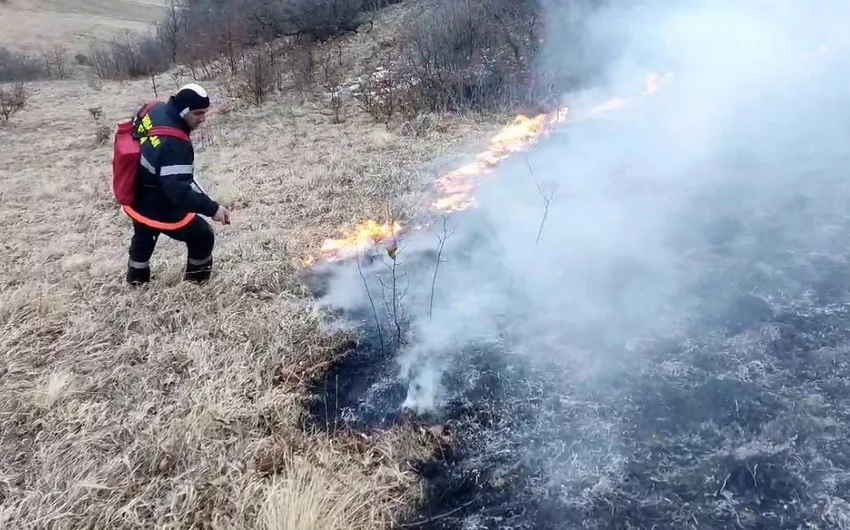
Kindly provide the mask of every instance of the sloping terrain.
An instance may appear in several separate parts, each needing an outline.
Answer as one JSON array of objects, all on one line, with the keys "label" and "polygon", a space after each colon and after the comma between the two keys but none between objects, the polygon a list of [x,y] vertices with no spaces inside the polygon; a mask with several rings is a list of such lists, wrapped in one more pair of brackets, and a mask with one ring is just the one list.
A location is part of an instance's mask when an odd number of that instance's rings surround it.
[{"label": "sloping terrain", "polygon": [[[520,117],[505,131],[491,118],[421,112],[412,120],[379,124],[338,87],[371,70],[377,53],[393,58],[392,21],[406,6],[396,6],[356,35],[333,39],[316,50],[328,76],[296,93],[265,82],[264,104],[250,107],[250,84],[280,58],[274,45],[228,56],[245,62],[241,80],[226,75],[234,66],[201,62],[135,81],[74,80],[26,83],[27,105],[0,126],[0,392],[0,526],[14,528],[258,528],[267,529],[382,528],[398,523],[419,528],[731,528],[849,528],[846,411],[848,263],[847,104],[841,54],[803,44],[731,2],[696,13],[671,9],[674,25],[633,12],[601,22],[637,49],[605,73],[610,85],[574,95],[565,127],[517,157],[545,121]],[[185,256],[182,245],[163,237],[157,245],[152,286],[132,290],[122,282],[131,226],[110,198],[110,138],[115,123],[156,92],[163,97],[197,73],[216,106],[196,138],[198,180],[233,211],[233,225],[217,226],[216,276],[202,288],[180,282]],[[478,206],[404,235],[372,253],[325,266],[326,250],[355,243],[322,244],[369,217],[378,233],[389,216],[414,229],[435,197],[435,182],[450,207]],[[343,320],[330,323],[306,290],[304,265],[318,261],[320,300]],[[87,16],[96,4],[44,4],[45,18]],[[643,90],[645,68],[676,67],[672,85],[658,93],[660,77],[652,76]],[[449,166],[452,156],[488,138],[491,150]],[[621,88],[658,95],[629,106]],[[471,2],[455,13],[473,29]],[[449,94],[477,93],[471,84]]]},{"label": "sloping terrain", "polygon": [[[327,380],[344,382],[330,392],[315,387],[338,412],[330,419],[365,429],[403,421],[405,408],[448,428],[440,432],[456,442],[444,461],[424,467],[429,512],[418,527],[434,529],[478,528],[551,529],[850,529],[847,423],[850,337],[846,323],[850,307],[848,199],[848,99],[845,91],[847,47],[825,53],[773,35],[770,46],[741,52],[737,63],[725,55],[713,69],[696,60],[680,61],[681,68],[655,95],[592,120],[570,123],[523,154],[505,162],[476,190],[476,208],[449,219],[447,232],[441,222],[356,264],[334,266],[319,294],[370,331],[368,338]],[[382,302],[398,281],[404,291],[398,307]],[[315,418],[327,418],[327,409],[313,408]],[[743,23],[744,32],[768,27]],[[785,43],[790,53],[772,58]],[[757,73],[748,67],[756,61],[764,67]],[[705,91],[706,78],[720,81]]]},{"label": "sloping terrain", "polygon": [[160,16],[166,3],[162,0],[71,0],[67,1],[53,0],[9,0],[0,4],[0,41],[5,45],[20,49],[48,49],[53,46],[60,45],[85,52],[91,44],[100,39],[117,36],[127,31],[135,32],[148,30]]},{"label": "sloping terrain", "polygon": [[[113,201],[110,188],[111,130],[142,101],[154,96],[150,80],[119,82],[76,80],[25,83],[28,104],[0,127],[4,158],[0,173],[0,372],[0,526],[12,528],[254,528],[285,529],[382,527],[406,512],[418,496],[415,476],[409,463],[430,455],[435,439],[414,425],[370,434],[328,436],[303,428],[309,385],[348,344],[347,334],[327,333],[299,280],[302,263],[317,252],[323,241],[366,217],[382,217],[390,210],[400,219],[426,206],[433,192],[429,163],[457,152],[469,142],[488,137],[497,124],[456,116],[428,116],[416,130],[378,124],[347,98],[337,124],[321,98],[274,94],[261,108],[250,108],[229,97],[225,81],[205,80],[217,107],[196,137],[198,178],[205,188],[233,211],[231,226],[217,226],[216,275],[209,285],[198,287],[180,282],[186,252],[181,244],[162,237],[153,260],[154,283],[143,289],[128,289],[123,279],[132,226]],[[160,98],[191,78],[177,70],[156,77]],[[25,12],[43,20],[68,14]]]}]

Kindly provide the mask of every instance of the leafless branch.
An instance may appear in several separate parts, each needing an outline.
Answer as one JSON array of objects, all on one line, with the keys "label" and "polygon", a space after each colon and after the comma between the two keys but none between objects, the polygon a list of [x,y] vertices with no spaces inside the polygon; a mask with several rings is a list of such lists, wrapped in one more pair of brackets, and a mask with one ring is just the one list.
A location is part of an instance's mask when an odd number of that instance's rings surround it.
[{"label": "leafless branch", "polygon": [[385,349],[383,336],[380,321],[378,317],[377,310],[372,296],[368,286],[368,283],[362,269],[360,262],[360,253],[358,249],[356,258],[357,262],[357,267],[367,295],[371,305],[378,333],[382,355],[385,353]]},{"label": "leafless branch", "polygon": [[441,258],[446,240],[456,231],[457,226],[449,233],[447,229],[447,221],[448,219],[445,215],[442,217],[443,221],[443,232],[442,236],[438,236],[439,246],[435,264],[434,274],[433,274],[430,294],[429,309],[429,322],[431,321],[432,317],[434,295],[437,276],[439,265],[441,262]]},{"label": "leafless branch", "polygon": [[[536,245],[539,244],[545,224],[548,218],[549,208],[555,197],[558,187],[557,182],[546,191],[540,182],[540,181],[535,180],[536,185],[539,192],[544,201],[544,210],[540,225],[539,226],[536,239]],[[523,157],[530,172],[533,176],[533,167],[527,157]]]}]

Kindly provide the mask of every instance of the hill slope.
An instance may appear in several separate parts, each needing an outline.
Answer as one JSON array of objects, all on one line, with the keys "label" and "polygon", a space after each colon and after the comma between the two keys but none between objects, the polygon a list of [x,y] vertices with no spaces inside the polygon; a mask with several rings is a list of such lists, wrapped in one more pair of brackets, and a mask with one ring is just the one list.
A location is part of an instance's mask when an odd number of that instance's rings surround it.
[{"label": "hill slope", "polygon": [[[298,280],[302,260],[317,251],[323,239],[365,217],[381,217],[389,207],[401,215],[429,204],[434,177],[422,165],[456,151],[470,139],[484,140],[494,132],[494,124],[468,117],[429,114],[415,132],[378,123],[347,97],[336,121],[320,94],[275,93],[259,108],[234,107],[223,79],[202,79],[217,105],[196,137],[198,177],[206,189],[234,212],[232,226],[216,226],[216,278],[203,288],[180,282],[186,247],[165,237],[159,241],[153,264],[155,280],[149,288],[130,290],[123,281],[131,227],[111,198],[109,131],[141,101],[154,96],[150,79],[121,82],[76,79],[27,83],[28,105],[0,127],[6,158],[0,170],[2,237],[0,296],[0,424],[6,427],[0,439],[0,528],[112,528],[382,528],[403,514],[417,497],[416,479],[407,462],[427,455],[431,435],[413,427],[401,427],[369,437],[329,436],[302,429],[310,384],[340,353],[340,337],[327,337]],[[118,7],[97,18],[81,12],[97,5],[79,2],[59,12],[56,3],[41,2],[42,12],[13,5],[0,15],[30,16],[44,28],[55,28],[60,20],[76,20],[51,42],[78,35],[84,40],[104,29],[143,23],[145,5],[137,3],[139,20],[118,19]],[[172,71],[155,77],[161,98],[192,77]],[[372,39],[362,35],[340,41],[346,53],[361,51]]]},{"label": "hill slope", "polygon": [[119,35],[126,31],[142,31],[150,27],[162,12],[165,2],[161,0],[11,0],[0,4],[0,44],[16,48],[45,49],[58,44],[84,50],[97,39]]}]

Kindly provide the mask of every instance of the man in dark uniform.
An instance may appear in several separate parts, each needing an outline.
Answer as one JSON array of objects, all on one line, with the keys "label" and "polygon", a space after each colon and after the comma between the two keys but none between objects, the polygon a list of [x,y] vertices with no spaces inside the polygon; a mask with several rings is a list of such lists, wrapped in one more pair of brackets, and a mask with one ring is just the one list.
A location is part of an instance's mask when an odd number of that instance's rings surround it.
[{"label": "man in dark uniform", "polygon": [[210,102],[206,91],[195,83],[184,86],[166,102],[156,103],[144,116],[137,112],[132,123],[141,136],[141,162],[137,179],[135,200],[131,206],[124,206],[124,211],[132,218],[134,233],[129,250],[127,282],[135,286],[150,281],[151,275],[149,262],[160,234],[185,243],[187,247],[186,280],[203,282],[210,278],[213,263],[214,233],[210,225],[197,214],[202,214],[224,224],[230,224],[229,211],[210,198],[194,179],[194,150],[192,144],[182,139],[168,136],[145,136],[153,126],[166,126],[180,129],[188,135],[205,121]]}]

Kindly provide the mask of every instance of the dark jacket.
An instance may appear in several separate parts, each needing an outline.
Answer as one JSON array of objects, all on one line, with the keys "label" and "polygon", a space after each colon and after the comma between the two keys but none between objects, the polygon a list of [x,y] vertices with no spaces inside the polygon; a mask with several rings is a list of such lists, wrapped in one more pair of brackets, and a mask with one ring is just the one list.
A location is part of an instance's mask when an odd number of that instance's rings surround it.
[{"label": "dark jacket", "polygon": [[[137,179],[136,198],[132,208],[142,216],[161,223],[177,223],[189,221],[193,212],[213,217],[220,206],[206,194],[197,184],[194,179],[194,149],[190,142],[167,136],[153,136],[141,140],[141,150],[142,160]],[[177,128],[189,134],[190,130],[173,103],[170,101],[157,104],[150,108],[146,116],[140,118],[137,111],[134,120],[137,130],[147,130],[156,126],[168,126]]]}]

